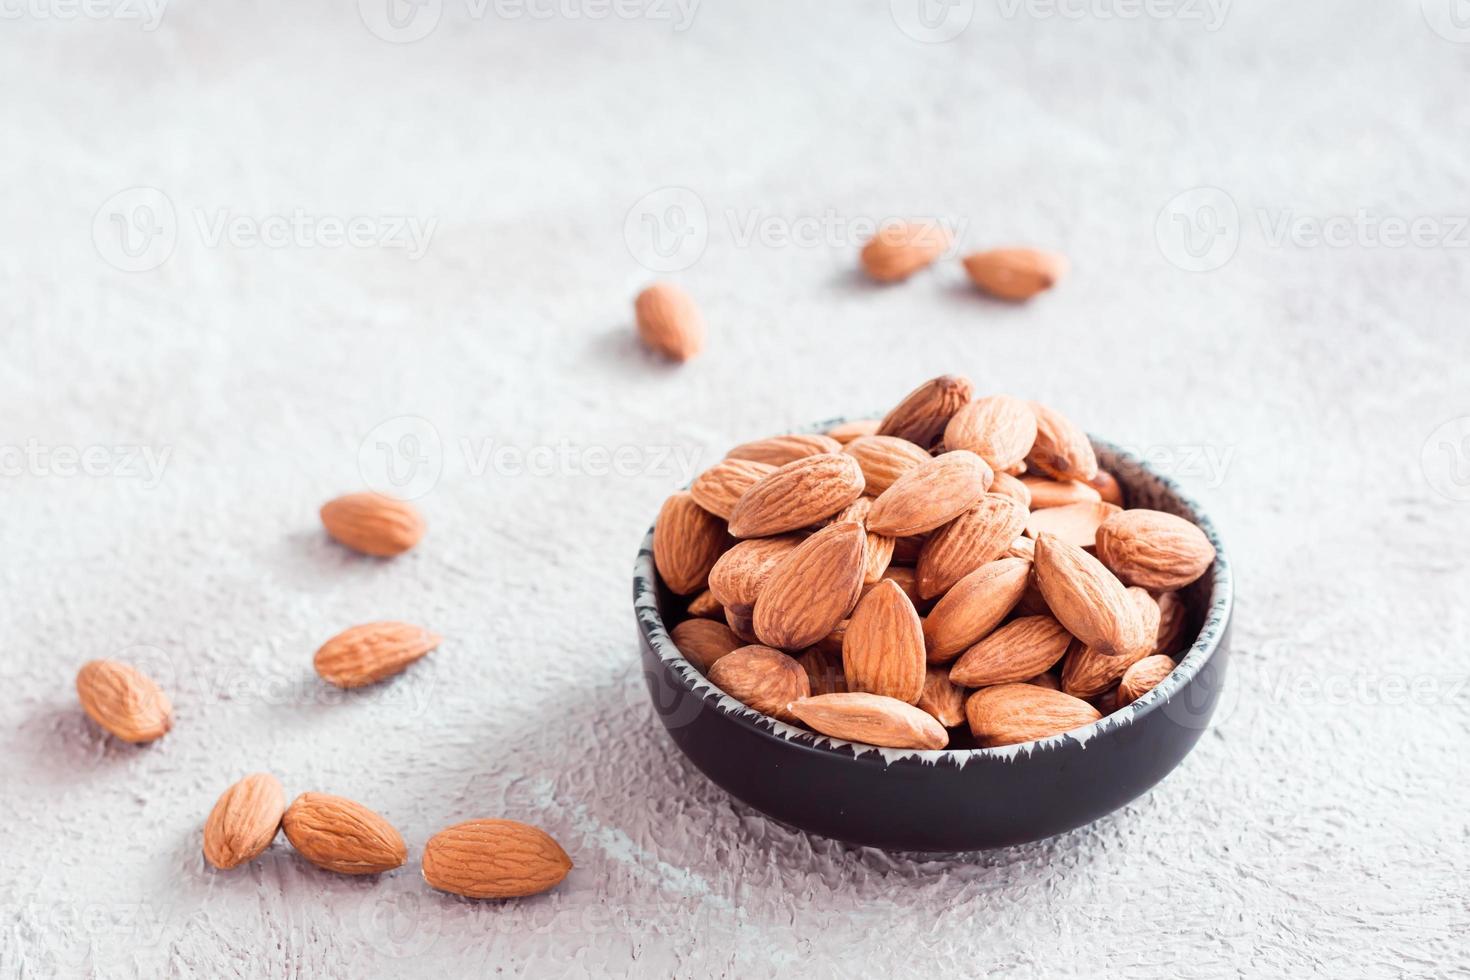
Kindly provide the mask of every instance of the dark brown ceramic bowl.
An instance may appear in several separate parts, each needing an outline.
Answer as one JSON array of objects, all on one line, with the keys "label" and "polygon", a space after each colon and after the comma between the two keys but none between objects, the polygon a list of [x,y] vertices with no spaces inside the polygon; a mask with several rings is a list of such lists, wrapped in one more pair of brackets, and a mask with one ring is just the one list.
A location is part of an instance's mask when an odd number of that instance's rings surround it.
[{"label": "dark brown ceramic bowl", "polygon": [[1130,802],[1162,779],[1188,754],[1208,726],[1225,679],[1232,597],[1231,573],[1225,550],[1210,520],[1174,483],[1113,445],[1093,439],[1101,466],[1116,475],[1131,507],[1146,507],[1182,516],[1201,527],[1218,551],[1214,567],[1182,593],[1197,637],[1175,671],[1138,701],[1084,728],[1024,744],[997,748],[953,747],[938,752],[884,749],[821,736],[753,711],[712,685],[675,647],[666,628],[682,614],[683,602],[658,582],[652,558],[652,530],[644,539],[635,565],[633,594],[645,675],[655,712],[683,753],[714,782],[759,811],[802,830],[858,844],[896,850],[951,851],[1019,844],[1080,827]]}]

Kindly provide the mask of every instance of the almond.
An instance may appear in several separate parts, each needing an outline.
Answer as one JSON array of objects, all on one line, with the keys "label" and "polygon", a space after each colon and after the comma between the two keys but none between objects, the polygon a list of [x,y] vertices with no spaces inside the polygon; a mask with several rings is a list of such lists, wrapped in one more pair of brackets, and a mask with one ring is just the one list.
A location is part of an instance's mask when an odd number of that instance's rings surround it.
[{"label": "almond", "polygon": [[1014,557],[1021,558],[1029,562],[1035,561],[1035,541],[1031,538],[1022,536],[1013,540],[1004,553],[1004,557]]},{"label": "almond", "polygon": [[1059,676],[1054,672],[1049,671],[1030,678],[1025,682],[1029,684],[1051,690],[1058,691],[1062,690]]},{"label": "almond", "polygon": [[896,537],[894,551],[891,561],[891,565],[911,566],[915,565],[922,552],[923,547],[927,540],[928,535],[912,535]]},{"label": "almond", "polygon": [[1125,653],[1132,655],[1148,655],[1156,651],[1161,620],[1161,608],[1151,594],[1139,587],[1129,587],[1127,591],[1138,612],[1135,633],[1125,644]]},{"label": "almond", "polygon": [[866,493],[877,495],[888,489],[898,478],[916,467],[930,462],[932,458],[927,450],[904,439],[892,436],[871,435],[857,438],[848,443],[842,450],[857,460],[863,473]]},{"label": "almond", "polygon": [[1029,507],[1032,512],[1049,508],[1082,502],[1095,502],[1101,499],[1099,492],[1088,484],[1070,480],[1066,481],[1059,481],[1048,478],[1027,475],[1019,479],[1028,492],[1030,501]]},{"label": "almond", "polygon": [[844,619],[826,636],[817,642],[813,649],[817,649],[837,659],[840,668],[840,664],[846,632],[851,619]]},{"label": "almond", "polygon": [[966,704],[966,714],[972,734],[982,746],[989,747],[1017,744],[1056,735],[1088,725],[1100,719],[1101,715],[1094,707],[1073,696],[1034,685],[1017,683],[985,688],[971,695]]},{"label": "almond", "polygon": [[1069,544],[1081,547],[1092,547],[1095,543],[1098,526],[1113,515],[1120,512],[1120,508],[1113,504],[1100,501],[1089,501],[1042,509],[1029,515],[1025,526],[1026,534],[1036,539],[1042,533],[1050,533]]},{"label": "almond", "polygon": [[714,662],[746,644],[724,624],[708,619],[687,619],[675,625],[670,634],[672,641],[686,659],[702,672],[707,674]]},{"label": "almond", "polygon": [[727,458],[701,473],[690,486],[689,491],[696,504],[716,517],[727,521],[735,505],[748,489],[764,477],[775,471],[777,466],[752,460]]},{"label": "almond", "polygon": [[528,896],[546,891],[560,883],[574,866],[562,847],[549,835],[534,826],[505,819],[478,819],[456,824],[437,833],[425,843],[422,860],[422,874],[427,883],[438,890],[474,899],[502,899]]},{"label": "almond", "polygon": [[1097,475],[1087,483],[1099,493],[1103,501],[1122,507],[1126,506],[1124,492],[1114,475],[1100,468]]},{"label": "almond", "polygon": [[1037,421],[1037,433],[1035,442],[1027,459],[1028,463],[1057,480],[1077,480],[1085,484],[1096,476],[1098,468],[1095,453],[1086,433],[1057,411],[1039,402],[1031,402],[1031,407]]},{"label": "almond", "polygon": [[705,589],[690,600],[687,610],[689,616],[721,620],[723,619],[723,608],[715,598],[709,589]]},{"label": "almond", "polygon": [[948,522],[975,505],[985,493],[993,478],[991,469],[980,457],[965,449],[945,453],[904,474],[877,498],[869,515],[868,528],[872,532],[897,537],[930,531]]},{"label": "almond", "polygon": [[965,691],[951,682],[948,671],[941,667],[926,667],[924,686],[916,705],[946,728],[952,728],[965,724]]},{"label": "almond", "polygon": [[748,610],[739,610],[732,608],[726,608],[725,617],[729,629],[739,637],[747,644],[757,644],[759,640],[754,631],[753,616],[753,606]]},{"label": "almond", "polygon": [[327,870],[352,875],[381,873],[400,866],[406,861],[407,849],[399,833],[381,816],[358,803],[338,796],[316,793],[304,793],[296,798],[282,816],[282,828],[293,847],[312,863]]},{"label": "almond", "polygon": [[832,653],[819,645],[809,649],[796,658],[806,672],[810,691],[813,696],[825,694],[847,692],[847,686],[840,653]]},{"label": "almond", "polygon": [[945,449],[967,449],[979,455],[996,471],[1005,470],[1024,461],[1036,440],[1037,424],[1035,416],[1026,401],[1007,395],[996,395],[979,399],[961,408],[948,422],[944,435]]},{"label": "almond", "polygon": [[796,534],[738,542],[717,560],[709,575],[709,587],[714,598],[725,608],[727,615],[732,611],[748,618],[753,611],[755,601],[768,578],[780,564],[804,540]]},{"label": "almond", "polygon": [[704,318],[691,296],[679,286],[666,282],[659,282],[643,290],[634,301],[637,330],[640,338],[646,347],[677,362],[688,361],[702,350],[706,334]]},{"label": "almond", "polygon": [[682,491],[669,496],[661,508],[654,529],[653,547],[655,564],[661,578],[671,591],[680,595],[689,595],[705,589],[712,568],[725,546],[725,528],[721,521],[696,503],[690,492]]},{"label": "almond", "polygon": [[878,419],[868,419],[840,423],[827,430],[826,435],[844,445],[857,438],[875,434],[880,423]]},{"label": "almond", "polygon": [[1156,510],[1134,509],[1114,513],[1097,531],[1097,552],[1099,559],[1125,583],[1159,591],[1179,589],[1196,581],[1215,561],[1215,549],[1202,530],[1185,519]]},{"label": "almond", "polygon": [[1100,562],[1081,548],[1067,543],[1050,534],[1042,533],[1037,540],[1034,568],[1039,589],[1053,615],[1073,636],[1102,653],[1118,655],[1133,648],[1140,627],[1138,610],[1123,584]]},{"label": "almond", "polygon": [[1013,500],[1023,508],[1029,510],[1032,504],[1032,497],[1030,488],[1020,479],[1006,472],[997,471],[988,492],[994,494],[1005,496]]},{"label": "almond", "polygon": [[732,511],[729,526],[730,533],[737,538],[765,537],[807,527],[839,511],[862,496],[864,485],[863,475],[855,459],[843,453],[828,453],[801,458],[782,466],[757,482],[742,496]]},{"label": "almond", "polygon": [[329,535],[343,545],[360,553],[376,557],[392,557],[407,551],[422,539],[426,528],[424,520],[415,507],[408,502],[374,493],[365,492],[345,495],[327,502],[320,508],[320,519]]},{"label": "almond", "polygon": [[[896,538],[865,532],[864,565],[863,581],[865,585],[874,584],[881,580],[892,559]],[[865,526],[873,501],[872,497],[860,497],[832,519],[832,523],[851,521],[856,522]]]},{"label": "almond", "polygon": [[1030,577],[1031,563],[1015,558],[1003,558],[984,565],[962,578],[937,603],[924,621],[928,662],[947,663],[986,635],[1001,622],[1021,598]]},{"label": "almond", "polygon": [[934,750],[943,749],[948,743],[948,734],[937,720],[913,705],[893,698],[867,693],[836,693],[796,700],[790,706],[791,714],[818,732],[835,738],[883,747]]},{"label": "almond", "polygon": [[884,417],[877,434],[901,438],[927,449],[942,434],[953,415],[972,399],[973,385],[968,378],[957,375],[944,375],[926,382],[911,392]]},{"label": "almond", "polygon": [[926,660],[922,622],[909,599],[895,582],[885,581],[879,583],[860,600],[853,612],[844,638],[843,661],[848,690],[879,694],[910,703],[916,702],[923,689]]},{"label": "almond", "polygon": [[1051,288],[1066,274],[1068,263],[1065,257],[1057,253],[1029,248],[1020,247],[990,250],[965,256],[963,263],[970,278],[979,289],[993,296],[1010,301],[1023,301]]},{"label": "almond", "polygon": [[865,535],[862,527],[854,522],[830,525],[810,537],[789,554],[769,577],[756,600],[753,618],[754,631],[764,645],[786,650],[802,650],[830,633],[849,614],[859,597],[863,576]]},{"label": "almond", "polygon": [[[915,569],[909,567],[892,565],[884,571],[881,581],[892,581],[905,593],[917,610],[922,604],[926,604],[924,599],[919,595],[917,587],[917,579]],[[864,595],[873,586],[864,583]]]},{"label": "almond", "polygon": [[1064,660],[1061,676],[1062,691],[1080,698],[1092,698],[1109,691],[1133,664],[1143,659],[1146,654],[1137,652],[1123,655],[1109,655],[1087,646],[1079,641],[1073,641]]},{"label": "almond", "polygon": [[1170,591],[1157,596],[1156,601],[1160,611],[1160,623],[1154,653],[1172,655],[1184,651],[1190,644],[1190,640],[1186,635],[1188,628],[1188,614],[1184,603],[1177,592]]},{"label": "almond", "polygon": [[98,725],[119,739],[134,744],[157,740],[171,728],[172,706],[169,699],[154,681],[131,666],[111,660],[94,660],[84,664],[77,675],[75,683],[77,693],[85,713]]},{"label": "almond", "polygon": [[1025,681],[1047,671],[1065,656],[1073,637],[1051,616],[1032,616],[1016,619],[996,629],[965,652],[950,669],[951,683],[964,687],[980,687]]},{"label": "almond", "polygon": [[1008,497],[987,493],[974,506],[931,534],[920,554],[916,570],[920,595],[929,598],[942,594],[961,578],[978,567],[1003,556],[1026,525],[1027,512]]},{"label": "almond", "polygon": [[275,777],[268,773],[254,773],[245,777],[228,788],[218,799],[206,820],[203,833],[203,854],[210,864],[222,870],[228,870],[257,857],[267,849],[277,834],[286,807],[283,787]]},{"label": "almond", "polygon": [[796,660],[781,651],[766,646],[753,645],[740,648],[716,661],[709,671],[709,680],[726,693],[758,712],[787,720],[792,718],[785,708],[790,702],[808,695],[810,690],[806,671]]},{"label": "almond", "polygon": [[1114,705],[1120,708],[1130,704],[1162,682],[1178,665],[1171,657],[1161,655],[1153,655],[1144,658],[1128,668],[1120,681]]},{"label": "almond", "polygon": [[830,436],[818,434],[789,434],[745,443],[735,447],[726,454],[726,458],[758,462],[777,467],[810,456],[842,451],[842,444]]},{"label": "almond", "polygon": [[355,626],[331,638],[315,653],[314,668],[324,680],[343,688],[356,688],[374,683],[399,673],[437,647],[442,637],[421,627],[401,622],[384,621]]},{"label": "almond", "polygon": [[868,276],[879,282],[889,283],[900,281],[932,263],[948,249],[952,241],[951,235],[934,220],[924,221],[894,222],[884,225],[865,245],[860,254],[861,263]]}]

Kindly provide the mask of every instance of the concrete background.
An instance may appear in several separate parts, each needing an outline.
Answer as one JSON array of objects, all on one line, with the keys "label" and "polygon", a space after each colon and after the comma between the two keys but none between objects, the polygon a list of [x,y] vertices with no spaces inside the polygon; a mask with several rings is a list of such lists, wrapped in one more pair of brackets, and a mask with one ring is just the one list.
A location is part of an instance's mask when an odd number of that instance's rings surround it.
[{"label": "concrete background", "polygon": [[[316,3],[72,5],[66,0],[15,0],[0,11],[0,177],[4,178],[0,661],[1,977],[165,977],[967,975],[1038,977],[1466,975],[1467,562],[1470,558],[1469,232],[1470,15],[1440,0],[994,1],[847,3],[422,4]],[[1172,473],[1216,515],[1239,575],[1234,679],[1216,725],[1178,772],[1145,798],[1088,828],[1026,848],[939,858],[876,853],[794,833],[733,802],[685,764],[649,714],[636,668],[628,575],[638,541],[664,495],[733,442],[888,403],[945,370],[1054,404]],[[279,843],[253,866],[218,875],[199,857],[201,820],[228,782],[264,767],[288,788],[350,795],[385,814],[410,842],[410,864],[374,882],[320,873]],[[1017,308],[974,296],[952,260],[898,288],[872,289],[852,274],[863,228],[896,214],[954,221],[965,248],[1028,242],[1066,251],[1076,271],[1054,294]],[[535,901],[477,905],[428,891],[417,873],[421,844],[445,824],[485,814],[529,819],[556,834],[578,865],[562,888]],[[380,617],[422,621],[447,636],[442,649],[392,683],[349,698],[321,688],[309,668],[313,650],[342,627]],[[174,696],[175,731],[143,750],[102,737],[78,709],[71,680],[82,661],[109,655],[145,666]],[[370,484],[415,494],[431,526],[422,547],[391,564],[356,559],[326,541],[314,516],[320,501]],[[631,296],[664,270],[698,296],[711,323],[708,352],[680,370],[656,361],[630,339]]]}]

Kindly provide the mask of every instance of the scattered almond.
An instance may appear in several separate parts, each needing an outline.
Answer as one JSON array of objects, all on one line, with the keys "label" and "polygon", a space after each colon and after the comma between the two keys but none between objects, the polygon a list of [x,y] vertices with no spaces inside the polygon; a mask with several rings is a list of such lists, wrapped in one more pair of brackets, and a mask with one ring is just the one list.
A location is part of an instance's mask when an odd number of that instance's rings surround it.
[{"label": "scattered almond", "polygon": [[439,645],[442,637],[421,627],[401,622],[386,621],[366,624],[350,628],[328,640],[315,654],[314,669],[324,680],[343,688],[355,688],[368,685],[398,674]]},{"label": "scattered almond", "polygon": [[527,824],[501,819],[478,819],[457,824],[437,833],[425,843],[422,860],[422,873],[426,883],[439,890],[474,899],[502,899],[528,896],[546,891],[560,883],[574,866],[561,846],[545,832]]},{"label": "scattered almond", "polygon": [[218,799],[206,820],[203,833],[203,854],[212,866],[226,871],[254,859],[266,850],[277,835],[286,806],[284,791],[278,779],[269,773],[254,773],[245,777],[228,788]]},{"label": "scattered almond", "polygon": [[1066,274],[1068,263],[1064,256],[1057,253],[1029,248],[1004,248],[975,253],[964,257],[963,263],[969,276],[976,286],[988,294],[1011,301],[1023,301],[1051,288]]},{"label": "scattered almond", "polygon": [[706,332],[704,318],[691,296],[679,286],[666,282],[659,282],[643,290],[634,301],[637,330],[640,338],[648,348],[677,362],[686,362],[702,350]]},{"label": "scattered almond", "polygon": [[94,722],[117,738],[130,743],[144,743],[158,739],[170,729],[172,721],[172,705],[168,697],[154,681],[131,666],[113,660],[94,660],[85,664],[78,673],[75,682],[76,690],[84,711]]},{"label": "scattered almond", "polygon": [[932,263],[948,249],[952,241],[950,235],[937,221],[894,222],[884,225],[863,247],[860,257],[862,266],[870,278],[883,283],[890,283],[903,280]]},{"label": "scattered almond", "polygon": [[329,535],[343,545],[360,553],[376,557],[393,557],[408,550],[422,540],[427,524],[411,503],[375,493],[363,492],[345,495],[327,502],[320,508],[320,519]]},{"label": "scattered almond", "polygon": [[399,867],[406,861],[407,850],[403,840],[395,828],[375,812],[351,800],[327,794],[305,793],[295,799],[283,815],[282,828],[293,847],[312,863],[327,870],[350,875],[375,874]]},{"label": "scattered almond", "polygon": [[943,749],[948,743],[948,733],[932,716],[911,704],[894,698],[868,693],[836,693],[794,700],[789,707],[790,713],[817,732],[836,738],[883,747],[932,750]]}]

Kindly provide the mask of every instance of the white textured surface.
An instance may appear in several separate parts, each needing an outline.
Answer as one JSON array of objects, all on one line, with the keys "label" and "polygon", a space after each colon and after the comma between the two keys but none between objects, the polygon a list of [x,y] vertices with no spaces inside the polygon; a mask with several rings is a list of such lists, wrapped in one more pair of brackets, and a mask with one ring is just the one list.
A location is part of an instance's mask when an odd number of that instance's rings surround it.
[{"label": "white textured surface", "polygon": [[[1032,17],[1009,0],[980,0],[968,29],[947,44],[912,41],[880,3],[709,3],[683,33],[664,22],[473,18],[451,0],[436,31],[412,46],[378,41],[350,3],[172,4],[154,32],[125,21],[41,18],[61,0],[32,0],[0,24],[0,174],[6,186],[0,444],[166,449],[163,479],[63,475],[36,462],[4,475],[1,652],[0,976],[203,977],[853,975],[1448,975],[1467,962],[1466,602],[1470,507],[1434,490],[1419,463],[1431,431],[1470,412],[1467,248],[1273,245],[1281,215],[1456,216],[1467,210],[1470,47],[1437,36],[1412,0],[1239,0],[1214,32],[1187,18]],[[1085,830],[1016,850],[936,859],[872,853],[793,833],[732,802],[683,763],[643,703],[627,581],[638,538],[681,469],[640,451],[634,476],[515,475],[475,466],[482,446],[673,447],[710,461],[732,441],[887,402],[941,370],[1056,403],[1118,442],[1157,451],[1216,516],[1239,575],[1233,684],[1218,726],[1174,775],[1145,798]],[[1022,309],[977,300],[950,264],[897,289],[872,289],[853,278],[851,247],[740,243],[750,218],[878,218],[907,212],[961,218],[969,246],[1034,241],[1066,250],[1076,271],[1057,293]],[[306,866],[281,842],[251,868],[215,875],[198,855],[201,818],[228,781],[256,768],[370,804],[400,827],[416,858],[378,881],[341,879]],[[442,439],[443,476],[421,502],[432,529],[420,550],[389,564],[355,560],[323,539],[315,505],[361,483],[358,448],[379,423],[407,414],[429,419]],[[681,371],[654,362],[629,339],[630,297],[651,274],[631,260],[623,225],[634,201],[667,185],[694,189],[711,219],[707,251],[681,275],[711,319],[710,350]],[[556,893],[519,904],[469,904],[428,891],[415,855],[435,828],[479,814],[529,819],[562,839],[578,867]],[[197,216],[293,214],[411,216],[437,222],[425,256],[374,248],[208,246]],[[314,647],[342,627],[378,616],[424,621],[449,639],[404,677],[358,697],[328,695],[309,671]],[[100,737],[78,710],[70,684],[77,665],[98,655],[133,659],[158,674],[177,703],[176,730],[142,751]],[[158,269],[126,274],[101,260],[91,225],[104,200],[139,184],[166,192],[178,217],[178,247]],[[1174,195],[1204,184],[1225,189],[1242,217],[1239,252],[1213,273],[1187,273],[1165,259],[1154,221]]]}]

